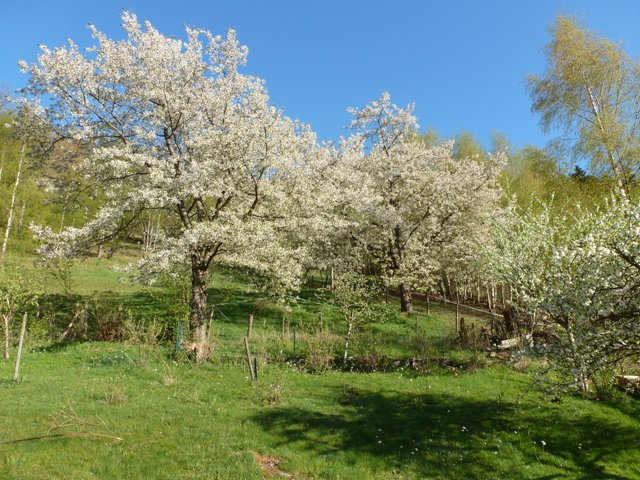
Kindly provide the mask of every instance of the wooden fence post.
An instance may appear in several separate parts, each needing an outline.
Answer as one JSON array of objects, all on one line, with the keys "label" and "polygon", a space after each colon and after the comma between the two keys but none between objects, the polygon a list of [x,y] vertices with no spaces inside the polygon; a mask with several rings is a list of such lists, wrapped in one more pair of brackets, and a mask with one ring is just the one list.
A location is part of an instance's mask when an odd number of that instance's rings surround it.
[{"label": "wooden fence post", "polygon": [[22,352],[23,347],[26,328],[27,320],[27,314],[25,311],[23,318],[19,342],[14,373],[13,380],[17,382],[19,375],[19,371]]},{"label": "wooden fence post", "polygon": [[254,382],[256,381],[256,377],[254,369],[254,366],[251,357],[248,337],[244,337],[244,341],[245,345],[248,364],[249,369],[250,373],[251,381]]},{"label": "wooden fence post", "polygon": [[247,337],[250,337],[252,332],[253,322],[253,314],[249,314],[248,323]]},{"label": "wooden fence post", "polygon": [[460,324],[459,307],[459,303],[456,303],[456,312],[455,316],[456,324],[456,332],[459,333],[460,331]]},{"label": "wooden fence post", "polygon": [[296,330],[294,326],[293,331],[293,356],[296,357]]}]

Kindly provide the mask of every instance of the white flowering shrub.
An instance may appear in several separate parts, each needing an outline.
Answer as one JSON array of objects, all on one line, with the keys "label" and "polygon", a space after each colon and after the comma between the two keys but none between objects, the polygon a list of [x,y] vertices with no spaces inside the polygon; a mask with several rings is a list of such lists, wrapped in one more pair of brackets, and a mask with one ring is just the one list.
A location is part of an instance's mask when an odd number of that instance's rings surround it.
[{"label": "white flowering shrub", "polygon": [[570,369],[579,388],[586,391],[590,379],[602,370],[616,365],[627,358],[640,355],[640,203],[621,195],[613,195],[605,207],[592,211],[580,211],[573,217],[553,217],[547,204],[537,211],[531,209],[521,214],[513,212],[508,220],[496,224],[493,250],[489,253],[493,271],[513,288],[515,303],[520,310],[529,314],[536,313],[562,329],[564,342],[556,358]]}]

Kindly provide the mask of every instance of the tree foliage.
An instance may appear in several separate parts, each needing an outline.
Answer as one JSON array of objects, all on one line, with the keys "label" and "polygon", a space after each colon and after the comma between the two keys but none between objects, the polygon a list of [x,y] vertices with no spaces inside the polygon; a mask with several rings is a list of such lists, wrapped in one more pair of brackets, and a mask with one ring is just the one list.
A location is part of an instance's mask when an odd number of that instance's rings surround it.
[{"label": "tree foliage", "polygon": [[272,106],[262,80],[239,72],[246,61],[248,49],[239,43],[232,29],[224,38],[196,28],[186,28],[187,41],[165,37],[148,22],[141,24],[133,13],[124,12],[121,19],[126,38],[114,41],[91,25],[91,34],[96,44],[85,53],[73,42],[53,50],[43,46],[36,64],[21,63],[22,70],[30,76],[22,107],[36,113],[58,139],[72,139],[89,152],[83,170],[104,199],[94,218],[81,227],[68,227],[60,233],[48,227],[34,229],[43,242],[42,255],[56,257],[77,254],[89,246],[105,242],[127,229],[146,211],[162,211],[171,217],[158,234],[157,247],[137,265],[149,273],[178,271],[189,265],[192,280],[191,327],[204,337],[207,281],[207,270],[214,263],[258,270],[286,289],[294,286],[301,273],[301,252],[288,236],[308,220],[314,183],[311,160],[318,151],[314,135],[308,127],[286,117],[282,111]]},{"label": "tree foliage", "polygon": [[554,126],[562,127],[567,134],[576,139],[573,143],[574,153],[579,157],[588,159],[594,172],[611,174],[625,190],[629,190],[635,182],[640,166],[640,138],[637,131],[640,126],[640,64],[630,58],[620,46],[589,31],[572,18],[559,16],[551,30],[552,39],[546,47],[547,69],[543,76],[530,75],[529,87],[533,104],[532,110],[540,114],[542,127],[547,131]]}]

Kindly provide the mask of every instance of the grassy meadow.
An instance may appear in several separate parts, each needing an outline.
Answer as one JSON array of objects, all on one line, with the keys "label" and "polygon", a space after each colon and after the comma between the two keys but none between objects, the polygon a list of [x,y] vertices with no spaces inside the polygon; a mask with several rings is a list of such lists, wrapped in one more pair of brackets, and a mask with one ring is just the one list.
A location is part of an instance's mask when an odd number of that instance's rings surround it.
[{"label": "grassy meadow", "polygon": [[[352,356],[362,359],[350,368],[327,368],[326,358],[314,359],[320,337],[330,344],[330,356],[339,356],[345,325],[322,291],[308,286],[290,311],[266,299],[231,273],[214,273],[209,301],[216,306],[212,320],[216,350],[210,363],[200,365],[173,355],[171,319],[180,315],[176,292],[121,282],[110,266],[126,262],[126,257],[109,260],[86,260],[73,268],[74,299],[58,299],[59,313],[52,321],[59,332],[75,303],[86,302],[95,314],[124,308],[129,316],[162,326],[166,340],[160,343],[80,341],[44,342],[43,327],[30,329],[19,382],[12,382],[13,361],[0,361],[0,479],[84,479],[95,478],[160,479],[418,479],[519,478],[640,479],[640,401],[617,394],[604,401],[575,396],[544,393],[526,364],[517,369],[503,360],[488,357],[482,349],[453,342],[455,313],[443,306],[432,304],[430,316],[421,310],[417,335],[415,316],[390,315],[388,321],[362,330],[353,343]],[[255,385],[250,382],[242,341],[250,312],[255,316],[251,347],[259,361],[259,379]],[[50,294],[59,293],[55,284],[47,281]],[[418,369],[409,366],[415,357],[422,359]],[[372,357],[389,359],[386,364],[366,359]],[[32,269],[26,259],[21,268]],[[323,329],[317,324],[322,311]],[[483,321],[469,316],[468,323]]]}]

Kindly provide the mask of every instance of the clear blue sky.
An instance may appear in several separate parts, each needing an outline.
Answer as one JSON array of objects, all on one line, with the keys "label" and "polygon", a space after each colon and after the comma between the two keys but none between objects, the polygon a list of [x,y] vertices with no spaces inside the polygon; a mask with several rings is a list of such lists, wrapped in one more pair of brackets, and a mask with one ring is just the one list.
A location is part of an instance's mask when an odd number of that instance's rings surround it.
[{"label": "clear blue sky", "polygon": [[388,90],[397,104],[414,102],[421,128],[433,127],[448,137],[463,129],[470,131],[486,144],[493,130],[503,131],[516,146],[531,143],[543,146],[547,141],[530,109],[530,101],[525,89],[525,79],[528,73],[541,73],[544,68],[543,46],[548,40],[548,29],[557,13],[572,14],[585,22],[588,27],[624,44],[633,56],[640,54],[640,1],[552,1],[548,0],[404,1],[264,0],[248,1],[130,0],[112,1],[4,0],[0,33],[0,84],[11,89],[19,88],[26,80],[15,65],[20,58],[33,62],[38,52],[37,45],[59,46],[70,38],[83,47],[91,43],[86,24],[91,22],[112,37],[120,38],[119,13],[122,8],[132,9],[141,19],[148,19],[165,35],[183,36],[185,24],[206,28],[215,33],[222,33],[229,27],[236,28],[241,42],[249,45],[250,53],[247,71],[265,78],[274,104],[285,108],[287,114],[312,125],[321,139],[334,139],[345,132],[343,128],[349,120],[345,107],[361,106]]}]

